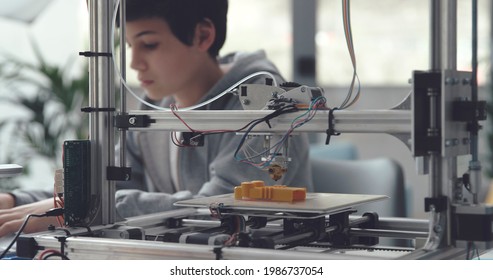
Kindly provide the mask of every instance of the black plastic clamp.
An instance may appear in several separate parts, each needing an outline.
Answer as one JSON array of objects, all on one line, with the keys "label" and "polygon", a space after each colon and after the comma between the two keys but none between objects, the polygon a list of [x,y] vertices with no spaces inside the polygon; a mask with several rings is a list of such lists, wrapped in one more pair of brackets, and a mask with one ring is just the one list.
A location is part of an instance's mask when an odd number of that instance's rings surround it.
[{"label": "black plastic clamp", "polygon": [[440,212],[446,210],[448,206],[448,198],[444,196],[440,196],[438,197],[432,197],[434,198],[429,197],[425,198],[425,212],[430,212],[431,210],[431,206],[433,205],[435,213],[436,212]]},{"label": "black plastic clamp", "polygon": [[339,108],[335,107],[329,110],[328,119],[328,128],[326,131],[327,136],[326,139],[325,144],[328,145],[329,145],[331,137],[332,135],[337,136],[341,134],[337,132],[335,132],[334,125],[334,116],[333,114],[335,110],[339,110],[337,109]]},{"label": "black plastic clamp", "polygon": [[87,107],[83,107],[82,109],[81,107],[81,111],[85,113],[100,112],[113,112],[117,110],[114,108],[101,108]]},{"label": "black plastic clamp", "polygon": [[122,167],[108,166],[107,169],[107,179],[113,181],[130,181],[131,179],[131,168],[129,167]]},{"label": "black plastic clamp", "polygon": [[82,52],[79,52],[80,57],[81,56],[88,57],[101,57],[99,56],[108,57],[112,57],[112,53],[108,52],[99,52],[86,51]]},{"label": "black plastic clamp", "polygon": [[123,129],[138,127],[138,128],[145,127],[149,127],[151,123],[157,122],[147,115],[118,115],[116,116],[115,117],[115,127]]}]

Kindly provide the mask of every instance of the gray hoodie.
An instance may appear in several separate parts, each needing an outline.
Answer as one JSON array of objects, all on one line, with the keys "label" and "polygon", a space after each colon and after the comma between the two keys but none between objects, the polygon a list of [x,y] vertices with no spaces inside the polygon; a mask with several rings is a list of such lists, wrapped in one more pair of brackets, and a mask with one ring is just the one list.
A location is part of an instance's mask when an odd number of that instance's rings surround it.
[{"label": "gray hoodie", "polygon": [[[277,184],[284,184],[289,186],[306,187],[308,191],[312,191],[312,185],[310,167],[308,157],[308,140],[305,134],[291,137],[289,147],[289,156],[292,160],[288,166],[288,171],[279,182],[275,182],[268,176],[267,172],[238,161],[234,159],[233,154],[240,142],[241,136],[231,133],[207,135],[203,146],[190,148],[179,148],[176,160],[177,173],[176,184],[171,178],[170,159],[170,146],[172,144],[169,131],[130,131],[127,140],[127,163],[132,169],[132,181],[117,184],[119,189],[116,194],[116,207],[118,213],[122,218],[164,211],[172,209],[174,202],[195,197],[209,196],[234,192],[233,188],[245,181],[262,180],[268,185]],[[220,64],[230,64],[230,69],[217,84],[213,86],[200,102],[207,100],[219,94],[241,79],[255,72],[266,71],[273,73],[277,78],[279,83],[283,81],[276,67],[268,61],[263,50],[252,53],[237,53],[229,55],[220,59]],[[241,105],[237,96],[229,93],[219,99],[197,110],[242,110]],[[28,202],[41,198],[22,192],[16,192],[16,203]],[[258,76],[244,83],[263,83],[266,77]],[[263,150],[260,140],[253,144],[258,152]],[[168,108],[173,100],[167,98],[161,105]]]},{"label": "gray hoodie", "polygon": [[[290,146],[289,155],[292,159],[288,166],[288,171],[279,182],[273,181],[266,172],[234,159],[233,154],[242,138],[234,133],[215,134],[206,136],[204,146],[191,148],[178,148],[177,165],[178,170],[177,185],[172,181],[169,161],[171,140],[169,131],[139,131],[130,133],[128,144],[128,164],[132,167],[134,180],[129,184],[134,185],[129,189],[119,190],[116,194],[116,203],[117,211],[122,217],[126,217],[158,212],[171,209],[176,201],[198,197],[232,193],[235,186],[240,185],[243,181],[260,180],[265,181],[266,185],[279,184],[285,184],[291,186],[307,187],[309,192],[312,188],[308,157],[308,141],[306,135],[293,136],[290,140]],[[206,94],[201,102],[211,98],[222,92],[241,79],[253,73],[261,71],[267,71],[272,73],[282,82],[279,72],[273,64],[268,61],[263,50],[252,53],[235,53],[221,59],[220,63],[231,64],[231,68],[217,84]],[[226,95],[203,108],[198,108],[204,110],[241,110],[242,107],[236,95]],[[244,83],[263,83],[265,77],[260,76]],[[261,141],[256,141],[255,146],[258,151],[263,150]],[[164,100],[163,108],[168,106],[173,100]],[[146,191],[138,190],[141,186],[146,186]]]}]

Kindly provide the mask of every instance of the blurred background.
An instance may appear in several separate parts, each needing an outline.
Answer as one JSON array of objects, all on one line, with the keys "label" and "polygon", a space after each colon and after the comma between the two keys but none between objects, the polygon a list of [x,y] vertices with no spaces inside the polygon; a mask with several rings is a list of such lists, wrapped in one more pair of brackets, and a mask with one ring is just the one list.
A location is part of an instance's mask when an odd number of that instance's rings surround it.
[{"label": "blurred background", "polygon": [[[0,0],[0,163],[18,163],[26,167],[25,174],[11,180],[2,179],[0,189],[25,188],[52,188],[54,170],[61,167],[61,140],[87,138],[87,123],[78,109],[87,99],[87,68],[86,59],[78,56],[78,52],[87,50],[89,37],[89,19],[85,0]],[[338,101],[348,92],[353,70],[344,35],[341,0],[230,0],[230,6],[227,42],[221,53],[223,55],[233,51],[249,51],[264,49],[287,80],[324,87],[329,103]],[[411,90],[410,80],[413,70],[427,70],[429,66],[429,0],[352,0],[351,5],[351,22],[358,74],[361,84],[361,99],[350,109],[388,109],[401,102]],[[393,136],[378,134],[350,134],[333,137],[332,143],[349,143],[355,146],[359,158],[391,157],[404,167],[407,192],[410,203],[408,214],[413,217],[425,217],[423,202],[428,190],[428,178],[417,174],[414,161],[407,146]],[[479,0],[478,44],[480,100],[490,100],[491,28],[492,9],[490,0]],[[471,70],[471,0],[458,0],[457,70]],[[480,135],[480,158],[484,166],[483,196],[490,182],[490,150],[487,139],[491,126],[485,123]],[[134,73],[130,69],[127,73],[129,83],[138,90]],[[459,160],[459,167],[465,172],[469,158]],[[135,109],[138,105],[129,95],[130,107]],[[321,142],[325,140],[322,134],[313,138]]]}]

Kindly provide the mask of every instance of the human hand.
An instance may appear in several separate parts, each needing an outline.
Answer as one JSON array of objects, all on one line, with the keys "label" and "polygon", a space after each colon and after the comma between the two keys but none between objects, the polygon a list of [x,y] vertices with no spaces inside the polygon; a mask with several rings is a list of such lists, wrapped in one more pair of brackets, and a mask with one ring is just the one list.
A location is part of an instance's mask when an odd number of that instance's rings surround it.
[{"label": "human hand", "polygon": [[15,201],[14,197],[10,194],[6,193],[0,193],[0,209],[7,209],[11,208],[15,206]]},{"label": "human hand", "polygon": [[[43,214],[53,207],[53,199],[47,199],[41,201],[16,207],[8,209],[0,209],[0,237],[13,233],[17,232],[19,230],[27,215],[32,214]],[[25,228],[23,232],[28,233],[47,230],[48,226],[51,224],[56,224],[57,222],[56,217],[43,217],[41,218],[31,218]]]}]

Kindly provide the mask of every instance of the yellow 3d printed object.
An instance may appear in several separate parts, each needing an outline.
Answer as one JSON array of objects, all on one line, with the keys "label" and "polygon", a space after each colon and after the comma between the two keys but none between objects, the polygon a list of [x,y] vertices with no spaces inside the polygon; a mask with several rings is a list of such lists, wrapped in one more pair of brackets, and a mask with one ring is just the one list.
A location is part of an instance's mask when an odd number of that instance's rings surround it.
[{"label": "yellow 3d printed object", "polygon": [[263,200],[268,201],[287,202],[302,201],[306,199],[306,188],[292,187],[288,187],[284,185],[265,186],[264,181],[252,181],[250,182],[242,182],[240,186],[236,186],[234,190],[234,195],[235,199],[240,200]]}]

